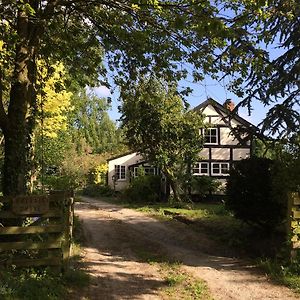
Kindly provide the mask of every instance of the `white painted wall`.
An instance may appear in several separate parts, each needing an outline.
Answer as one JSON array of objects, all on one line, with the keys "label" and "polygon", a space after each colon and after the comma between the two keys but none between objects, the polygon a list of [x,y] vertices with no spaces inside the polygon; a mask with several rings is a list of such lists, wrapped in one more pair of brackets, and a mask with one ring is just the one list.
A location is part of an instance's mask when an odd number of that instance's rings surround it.
[{"label": "white painted wall", "polygon": [[210,115],[218,115],[218,114],[212,105],[207,105],[209,106],[206,106],[202,112],[202,114],[209,116]]},{"label": "white painted wall", "polygon": [[[128,187],[129,181],[128,165],[129,166],[138,163],[144,160],[142,156],[139,154],[135,153],[131,153],[108,161],[108,185],[113,189],[115,188],[116,191],[120,191]],[[115,165],[121,165],[125,166],[126,172],[126,179],[124,180],[120,179],[115,182],[113,181],[113,177],[115,174]]]},{"label": "white painted wall", "polygon": [[230,149],[228,148],[212,148],[211,151],[212,159],[223,161],[221,160],[230,160]]},{"label": "white painted wall", "polygon": [[209,124],[218,125],[225,125],[225,123],[222,119],[222,117],[213,117],[215,116],[211,117],[211,123]]},{"label": "white painted wall", "polygon": [[243,149],[235,148],[237,149],[233,149],[233,160],[239,160],[244,159],[250,157],[250,149]]},{"label": "white painted wall", "polygon": [[223,145],[236,145],[238,144],[238,140],[231,134],[231,129],[227,127],[221,127],[220,130],[220,144]]},{"label": "white painted wall", "polygon": [[200,151],[199,156],[199,157],[201,160],[205,160],[209,159],[209,150],[208,148],[204,148]]}]

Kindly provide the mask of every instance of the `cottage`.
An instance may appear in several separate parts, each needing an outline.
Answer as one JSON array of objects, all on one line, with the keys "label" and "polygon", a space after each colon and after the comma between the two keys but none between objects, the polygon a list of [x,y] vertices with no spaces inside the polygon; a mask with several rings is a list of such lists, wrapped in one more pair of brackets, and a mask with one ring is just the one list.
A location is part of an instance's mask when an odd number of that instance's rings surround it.
[{"label": "cottage", "polygon": [[108,185],[116,191],[120,191],[126,188],[129,184],[132,178],[138,176],[138,169],[143,168],[146,175],[158,175],[159,173],[158,168],[150,164],[146,161],[144,159],[139,153],[134,152],[130,152],[116,157],[114,157],[108,160]]},{"label": "cottage", "polygon": [[205,116],[205,120],[208,126],[205,130],[200,130],[204,137],[204,146],[199,155],[199,160],[193,167],[193,174],[196,176],[210,176],[216,178],[224,183],[231,167],[234,162],[243,159],[250,157],[252,154],[253,143],[252,138],[248,135],[242,134],[238,132],[237,128],[251,129],[256,130],[256,127],[238,115],[234,110],[234,103],[230,100],[226,100],[224,104],[222,105],[210,98],[193,109],[199,111]]},{"label": "cottage", "polygon": [[[199,159],[192,168],[193,175],[198,176],[210,176],[217,179],[223,183],[225,183],[231,167],[234,162],[251,156],[252,152],[252,140],[250,137],[237,132],[237,127],[250,128],[256,127],[244,119],[234,112],[234,103],[228,100],[222,105],[210,98],[193,109],[198,111],[204,115],[207,125],[207,129],[200,129],[200,134],[204,135],[204,146],[199,155]],[[131,179],[136,176],[138,167],[143,167],[146,174],[159,174],[159,170],[154,166],[150,164],[138,153],[128,153],[108,160],[108,183],[110,187],[117,191],[124,189],[129,185]]]}]

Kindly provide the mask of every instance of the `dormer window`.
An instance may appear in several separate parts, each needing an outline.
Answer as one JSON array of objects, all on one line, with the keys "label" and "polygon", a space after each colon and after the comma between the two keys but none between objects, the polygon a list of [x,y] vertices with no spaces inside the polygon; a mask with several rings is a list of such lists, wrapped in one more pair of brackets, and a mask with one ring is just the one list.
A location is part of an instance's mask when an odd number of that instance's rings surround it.
[{"label": "dormer window", "polygon": [[217,128],[206,128],[204,132],[204,143],[207,144],[213,145],[218,144],[218,132]]}]

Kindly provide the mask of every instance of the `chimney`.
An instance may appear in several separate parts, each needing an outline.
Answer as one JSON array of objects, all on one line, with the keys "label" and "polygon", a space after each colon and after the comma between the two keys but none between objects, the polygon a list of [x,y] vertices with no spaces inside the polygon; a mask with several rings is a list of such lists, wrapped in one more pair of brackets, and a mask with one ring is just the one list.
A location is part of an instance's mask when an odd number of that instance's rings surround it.
[{"label": "chimney", "polygon": [[235,107],[235,103],[230,99],[228,99],[224,102],[223,106],[231,112],[233,111]]}]

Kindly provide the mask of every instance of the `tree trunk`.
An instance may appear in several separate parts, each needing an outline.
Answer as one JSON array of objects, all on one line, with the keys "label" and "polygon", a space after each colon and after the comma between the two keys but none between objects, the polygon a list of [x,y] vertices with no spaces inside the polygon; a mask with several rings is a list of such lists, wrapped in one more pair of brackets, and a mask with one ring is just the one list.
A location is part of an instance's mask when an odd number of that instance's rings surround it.
[{"label": "tree trunk", "polygon": [[179,203],[182,202],[180,196],[178,185],[176,182],[176,180],[171,176],[167,176],[168,181],[170,184],[171,188],[173,192],[173,194],[175,201]]},{"label": "tree trunk", "polygon": [[[30,23],[26,10],[19,10],[18,15],[17,31],[19,40],[16,47],[15,65],[11,87],[10,96],[10,100],[8,108],[7,116],[0,114],[0,121],[5,140],[5,152],[2,183],[3,195],[22,195],[28,193],[28,186],[30,169],[31,141],[31,135],[34,127],[35,113],[35,105],[36,101],[35,97],[34,86],[36,75],[35,60],[34,58],[35,54],[36,36],[33,34],[34,30],[34,25]],[[35,40],[31,40],[33,35]]]},{"label": "tree trunk", "polygon": [[14,124],[10,124],[10,128],[4,131],[5,143],[4,163],[3,170],[3,180],[2,178],[3,194],[6,195],[22,195],[27,194],[28,190],[27,184],[28,180],[29,172],[28,155],[30,148],[27,139],[26,125],[21,123]]}]

